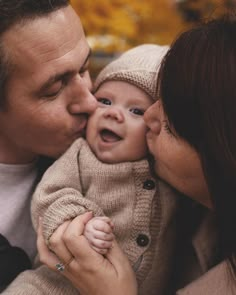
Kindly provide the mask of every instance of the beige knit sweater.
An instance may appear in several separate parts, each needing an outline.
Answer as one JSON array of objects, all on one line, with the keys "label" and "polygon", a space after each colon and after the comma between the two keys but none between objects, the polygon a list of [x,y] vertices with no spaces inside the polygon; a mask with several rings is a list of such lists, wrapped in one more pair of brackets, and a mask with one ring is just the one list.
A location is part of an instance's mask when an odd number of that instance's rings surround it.
[{"label": "beige knit sweater", "polygon": [[[37,226],[38,216],[43,216],[43,227],[45,238],[48,240],[57,227],[65,221],[89,210],[93,211],[95,216],[107,215],[114,221],[114,233],[118,241],[127,255],[136,273],[140,288],[140,294],[156,295],[156,290],[160,290],[159,294],[164,294],[162,291],[168,278],[169,263],[172,257],[172,248],[175,230],[172,220],[175,209],[175,194],[169,186],[152,178],[149,171],[149,166],[146,160],[116,164],[105,164],[100,162],[91,151],[85,140],[79,139],[66,151],[67,152],[47,170],[37,188],[32,200],[32,217],[35,228]],[[19,290],[13,293],[15,294],[79,294],[66,280],[61,278],[60,274],[55,274],[43,267],[42,267],[36,270],[27,272],[21,275],[20,284],[15,283]],[[49,289],[46,293],[44,288]]]},{"label": "beige knit sweater", "polygon": [[[37,216],[45,212],[45,235],[49,236],[58,225],[70,214],[71,218],[91,208],[98,215],[103,213],[115,218],[117,236],[121,239],[121,243],[136,271],[139,284],[139,295],[168,295],[168,288],[172,283],[169,276],[169,272],[172,268],[173,252],[175,245],[175,213],[178,196],[164,183],[160,181],[155,181],[155,188],[147,190],[153,186],[145,180],[153,180],[149,174],[148,166],[145,160],[134,163],[126,163],[115,165],[106,165],[101,163],[96,159],[83,141],[79,139],[66,153],[45,175],[36,193],[33,205],[33,218],[36,226]],[[215,229],[205,223],[193,244],[195,249],[195,259],[198,258],[194,266],[190,264],[187,268],[191,274],[196,273],[190,280],[186,279],[186,283],[195,280],[193,279],[202,276],[176,294],[202,295],[223,294],[232,295],[236,293],[227,280],[225,262],[207,272],[206,261],[210,259],[212,248],[211,234]],[[42,266],[34,270],[24,272],[1,294],[8,295],[38,295],[42,294],[69,295],[76,295],[80,293],[66,279],[59,274]],[[148,237],[149,244],[142,247],[137,243],[140,233]],[[125,217],[129,223],[122,233],[123,224],[118,221]],[[71,198],[73,202],[64,207],[64,202]],[[63,193],[66,187],[70,188],[68,196]],[[108,202],[104,207],[101,202],[105,197]],[[88,200],[79,193],[80,189],[85,197],[90,196]],[[100,176],[105,178],[105,184],[100,180]],[[48,193],[52,193],[52,199],[50,200]],[[178,272],[183,272],[181,264]],[[52,216],[52,222],[46,225]],[[54,214],[59,213],[59,218]],[[81,156],[81,162],[77,162]],[[76,201],[82,199],[82,203]]]}]

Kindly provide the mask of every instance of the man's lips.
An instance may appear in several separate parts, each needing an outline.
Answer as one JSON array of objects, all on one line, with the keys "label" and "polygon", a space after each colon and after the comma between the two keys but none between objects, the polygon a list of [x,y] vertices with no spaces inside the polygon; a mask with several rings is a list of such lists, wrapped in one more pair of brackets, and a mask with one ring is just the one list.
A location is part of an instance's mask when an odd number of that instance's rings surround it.
[{"label": "man's lips", "polygon": [[80,123],[80,125],[76,128],[74,128],[74,133],[77,134],[84,134],[86,125],[87,124],[87,120],[84,120],[84,121]]},{"label": "man's lips", "polygon": [[111,130],[107,129],[103,129],[100,131],[100,135],[103,141],[105,142],[109,142],[109,143],[120,141],[122,139],[118,134]]}]

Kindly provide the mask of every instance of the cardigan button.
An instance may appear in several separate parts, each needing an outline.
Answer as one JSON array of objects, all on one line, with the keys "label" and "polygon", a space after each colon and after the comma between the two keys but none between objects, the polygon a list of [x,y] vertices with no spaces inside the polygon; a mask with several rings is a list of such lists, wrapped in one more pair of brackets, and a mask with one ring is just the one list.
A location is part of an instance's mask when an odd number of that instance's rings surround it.
[{"label": "cardigan button", "polygon": [[146,247],[149,243],[149,239],[148,236],[147,236],[143,234],[139,234],[136,240],[136,241],[138,245],[138,246],[142,247]]},{"label": "cardigan button", "polygon": [[153,190],[155,188],[155,184],[153,180],[147,179],[149,180],[146,180],[143,184],[143,188],[147,190]]}]

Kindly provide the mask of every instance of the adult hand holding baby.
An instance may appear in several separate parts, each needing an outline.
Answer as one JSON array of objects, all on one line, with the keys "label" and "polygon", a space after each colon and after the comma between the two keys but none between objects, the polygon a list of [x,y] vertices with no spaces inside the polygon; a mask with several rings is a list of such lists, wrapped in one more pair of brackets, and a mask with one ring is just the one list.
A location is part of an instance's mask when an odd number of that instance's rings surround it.
[{"label": "adult hand holding baby", "polygon": [[[122,294],[127,295],[137,295],[137,285],[134,273],[128,260],[114,239],[113,246],[108,252],[105,257],[92,249],[87,239],[83,234],[85,226],[92,218],[92,213],[89,212],[77,217],[71,221],[67,221],[59,227],[50,239],[50,247],[54,253],[49,251],[44,241],[41,224],[38,229],[38,238],[37,243],[40,259],[41,262],[45,264],[54,271],[58,262],[63,262],[66,266],[62,274],[69,279],[80,292],[81,295],[104,295],[109,294],[118,295]],[[102,286],[99,285],[102,280],[103,282]]]}]

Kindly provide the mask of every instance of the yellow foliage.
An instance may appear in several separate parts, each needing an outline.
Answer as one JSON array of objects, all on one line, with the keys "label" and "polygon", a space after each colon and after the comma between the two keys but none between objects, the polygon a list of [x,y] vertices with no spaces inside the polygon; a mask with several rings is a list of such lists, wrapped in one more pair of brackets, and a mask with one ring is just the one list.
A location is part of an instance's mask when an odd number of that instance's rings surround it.
[{"label": "yellow foliage", "polygon": [[166,44],[171,43],[173,39],[185,26],[180,15],[173,4],[173,0],[150,0],[146,1],[140,0],[71,0],[72,5],[79,15],[84,26],[87,35],[114,35],[126,42],[128,46],[133,46],[142,43],[153,43]]},{"label": "yellow foliage", "polygon": [[[176,0],[84,0],[71,0],[72,5],[79,15],[84,26],[87,36],[92,36],[94,48],[98,49],[99,45],[103,50],[112,51],[121,51],[129,47],[144,43],[170,44],[176,36],[182,31],[186,29],[195,22],[203,18],[215,17],[221,14],[225,7],[231,8],[235,4],[235,0],[184,0],[178,1],[178,7]],[[106,36],[102,43],[101,36]],[[93,41],[97,35],[97,42]]]}]

